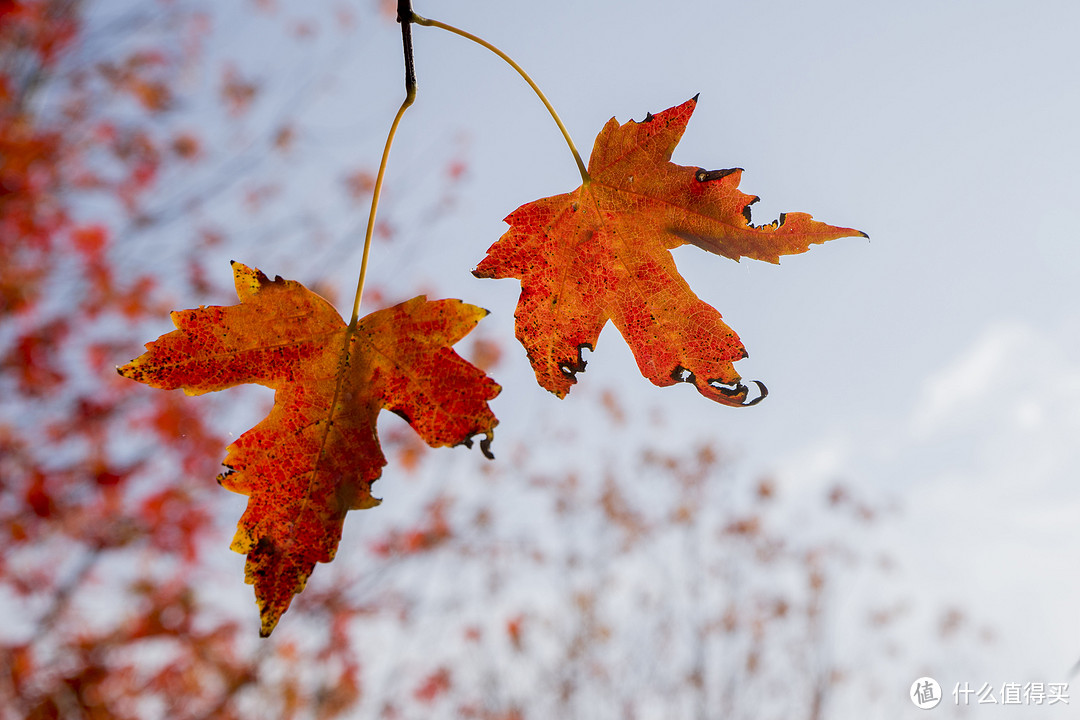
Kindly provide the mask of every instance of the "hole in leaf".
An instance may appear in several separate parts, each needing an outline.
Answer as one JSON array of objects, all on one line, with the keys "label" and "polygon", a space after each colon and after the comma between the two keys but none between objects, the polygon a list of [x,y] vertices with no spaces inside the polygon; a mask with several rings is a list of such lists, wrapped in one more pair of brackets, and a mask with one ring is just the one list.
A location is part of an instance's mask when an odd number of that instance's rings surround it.
[{"label": "hole in leaf", "polygon": [[691,371],[681,366],[676,365],[671,374],[672,379],[678,382],[695,382],[695,376]]}]

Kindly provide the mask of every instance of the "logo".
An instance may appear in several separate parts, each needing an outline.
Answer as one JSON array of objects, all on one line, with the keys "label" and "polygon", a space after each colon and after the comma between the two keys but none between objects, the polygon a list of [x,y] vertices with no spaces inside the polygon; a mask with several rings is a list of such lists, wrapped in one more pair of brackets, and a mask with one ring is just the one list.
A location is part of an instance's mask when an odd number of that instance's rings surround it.
[{"label": "logo", "polygon": [[941,702],[942,696],[941,688],[938,682],[932,678],[928,677],[921,677],[911,684],[909,696],[914,704],[921,709],[931,709],[937,706]]}]

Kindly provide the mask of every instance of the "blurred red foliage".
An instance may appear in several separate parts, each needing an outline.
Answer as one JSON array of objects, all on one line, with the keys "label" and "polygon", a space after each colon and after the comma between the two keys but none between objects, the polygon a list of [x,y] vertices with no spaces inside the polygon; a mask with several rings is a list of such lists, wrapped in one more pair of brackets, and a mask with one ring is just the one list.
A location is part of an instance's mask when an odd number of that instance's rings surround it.
[{"label": "blurred red foliage", "polygon": [[[256,649],[251,626],[206,599],[212,570],[202,549],[222,540],[213,512],[220,490],[212,481],[226,443],[206,420],[210,405],[187,402],[173,394],[150,392],[115,375],[115,362],[137,348],[147,324],[159,323],[170,300],[157,276],[118,264],[148,224],[143,204],[168,162],[198,162],[203,144],[195,132],[176,133],[160,122],[178,103],[177,69],[198,46],[184,41],[185,33],[207,20],[183,3],[163,2],[159,10],[176,18],[175,46],[149,49],[130,42],[86,42],[85,3],[68,0],[0,0],[0,611],[8,620],[0,634],[0,718],[147,718],[334,717],[347,711],[359,698],[359,666],[339,626],[356,610],[339,598],[324,597],[319,610],[328,618],[300,651],[286,643]],[[224,94],[238,114],[251,102],[255,88],[226,69]],[[83,220],[89,210],[109,205],[109,222]],[[299,665],[326,668],[314,678],[285,670]]]}]

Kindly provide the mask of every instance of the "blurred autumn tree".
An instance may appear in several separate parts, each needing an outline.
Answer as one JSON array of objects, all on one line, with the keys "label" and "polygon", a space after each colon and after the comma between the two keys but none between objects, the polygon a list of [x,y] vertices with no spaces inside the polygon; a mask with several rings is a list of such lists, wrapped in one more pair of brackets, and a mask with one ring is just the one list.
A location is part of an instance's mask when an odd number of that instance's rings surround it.
[{"label": "blurred autumn tree", "polygon": [[[274,153],[288,158],[302,138],[286,112],[251,118],[261,87],[235,61],[205,47],[216,17],[213,3],[0,0],[0,610],[9,620],[0,632],[0,718],[458,717],[497,720],[560,718],[838,717],[845,702],[864,710],[894,688],[869,658],[899,652],[893,626],[904,605],[863,606],[838,589],[854,574],[882,575],[887,564],[862,544],[882,513],[838,486],[823,497],[816,529],[793,521],[775,482],[738,477],[715,442],[664,452],[643,442],[611,393],[579,396],[612,427],[612,446],[638,449],[587,457],[555,427],[528,446],[501,448],[495,464],[470,456],[435,456],[392,417],[380,433],[409,501],[350,522],[338,561],[319,568],[272,640],[259,642],[255,606],[240,579],[243,559],[226,551],[238,501],[213,484],[227,442],[213,414],[229,412],[223,400],[154,392],[115,376],[114,367],[136,355],[143,339],[157,334],[178,297],[228,303],[226,264],[207,265],[227,248],[242,248],[245,221],[269,206],[291,206],[282,167],[252,181],[251,166]],[[279,261],[320,250],[324,267],[346,256],[315,224],[304,242],[273,249]],[[371,189],[371,173],[355,166],[336,177],[345,201],[362,206]],[[227,189],[238,189],[240,211],[219,228],[201,208]],[[497,364],[500,346],[481,336],[470,351],[479,366]],[[309,23],[279,20],[299,43],[316,32]],[[207,83],[214,85],[213,129],[200,109]],[[321,9],[344,27],[352,14],[346,5]],[[462,176],[461,158],[450,158],[444,178],[449,185]],[[290,108],[312,83],[309,79],[285,90]],[[354,13],[390,20],[382,6],[363,4]],[[393,200],[379,234],[394,238]],[[273,16],[275,4],[262,0],[244,7]],[[954,611],[945,618],[952,633],[965,622]],[[296,211],[301,228],[316,222]],[[159,237],[184,238],[165,247]]]},{"label": "blurred autumn tree", "polygon": [[[325,615],[302,649],[286,641],[268,648],[247,641],[230,608],[214,607],[200,590],[220,581],[206,548],[220,553],[223,537],[214,515],[219,489],[212,484],[226,442],[205,423],[210,405],[195,406],[169,393],[151,397],[115,375],[117,359],[130,355],[148,324],[162,321],[178,286],[209,293],[200,258],[211,234],[188,231],[201,239],[172,254],[187,275],[169,281],[128,261],[168,216],[192,211],[192,197],[177,208],[149,202],[166,177],[173,181],[202,160],[202,137],[176,128],[174,114],[185,102],[183,74],[208,62],[199,40],[209,32],[210,17],[194,3],[96,3],[71,0],[1,0],[0,10],[0,600],[7,621],[0,636],[0,710],[4,717],[204,717],[335,716],[359,697],[358,661],[339,620],[353,610],[331,592],[314,615]],[[219,68],[222,104],[238,118],[256,90],[230,66]],[[315,674],[287,670],[302,665]]]},{"label": "blurred autumn tree", "polygon": [[[874,537],[898,513],[839,481],[816,491],[783,491],[779,481],[748,476],[713,439],[667,449],[642,438],[658,434],[664,421],[633,419],[610,390],[597,392],[583,385],[579,401],[590,404],[581,421],[603,424],[611,446],[601,454],[577,445],[574,432],[551,425],[529,443],[502,449],[497,461],[464,473],[418,445],[417,471],[407,483],[415,520],[370,542],[379,574],[372,606],[384,609],[363,619],[364,644],[379,661],[367,667],[357,717],[523,719],[806,718],[866,717],[901,705],[909,673],[957,668],[958,649],[983,647],[991,638],[958,608],[922,608],[905,595],[884,541]],[[472,488],[448,487],[446,478],[464,476]]]}]

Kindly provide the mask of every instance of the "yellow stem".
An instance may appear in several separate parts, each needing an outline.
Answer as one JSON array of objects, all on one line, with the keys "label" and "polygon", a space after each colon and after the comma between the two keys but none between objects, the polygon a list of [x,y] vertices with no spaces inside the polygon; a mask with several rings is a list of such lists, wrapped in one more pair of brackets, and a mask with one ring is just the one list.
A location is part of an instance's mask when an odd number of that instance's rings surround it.
[{"label": "yellow stem", "polygon": [[412,105],[416,95],[415,86],[407,88],[406,97],[393,120],[384,148],[374,187],[364,244],[359,277],[349,326],[350,331],[355,328],[358,321],[360,308],[375,225],[376,214],[390,151],[398,126],[407,108]]},{"label": "yellow stem", "polygon": [[413,12],[412,16],[413,22],[420,25],[440,28],[472,41],[488,49],[502,59],[521,75],[543,103],[559,128],[576,162],[584,184],[588,185],[591,181],[588,171],[565,126],[549,101],[530,76],[508,55],[492,44],[468,32],[442,22],[425,18]]},{"label": "yellow stem", "polygon": [[360,272],[350,321],[345,333],[341,357],[338,366],[334,393],[330,407],[330,419],[323,434],[318,455],[308,485],[314,485],[334,425],[335,415],[345,378],[351,362],[351,342],[356,333],[372,240],[376,214],[391,146],[399,124],[406,110],[415,100],[415,84],[408,82],[406,96],[394,118],[386,141],[374,188],[364,245]]}]

